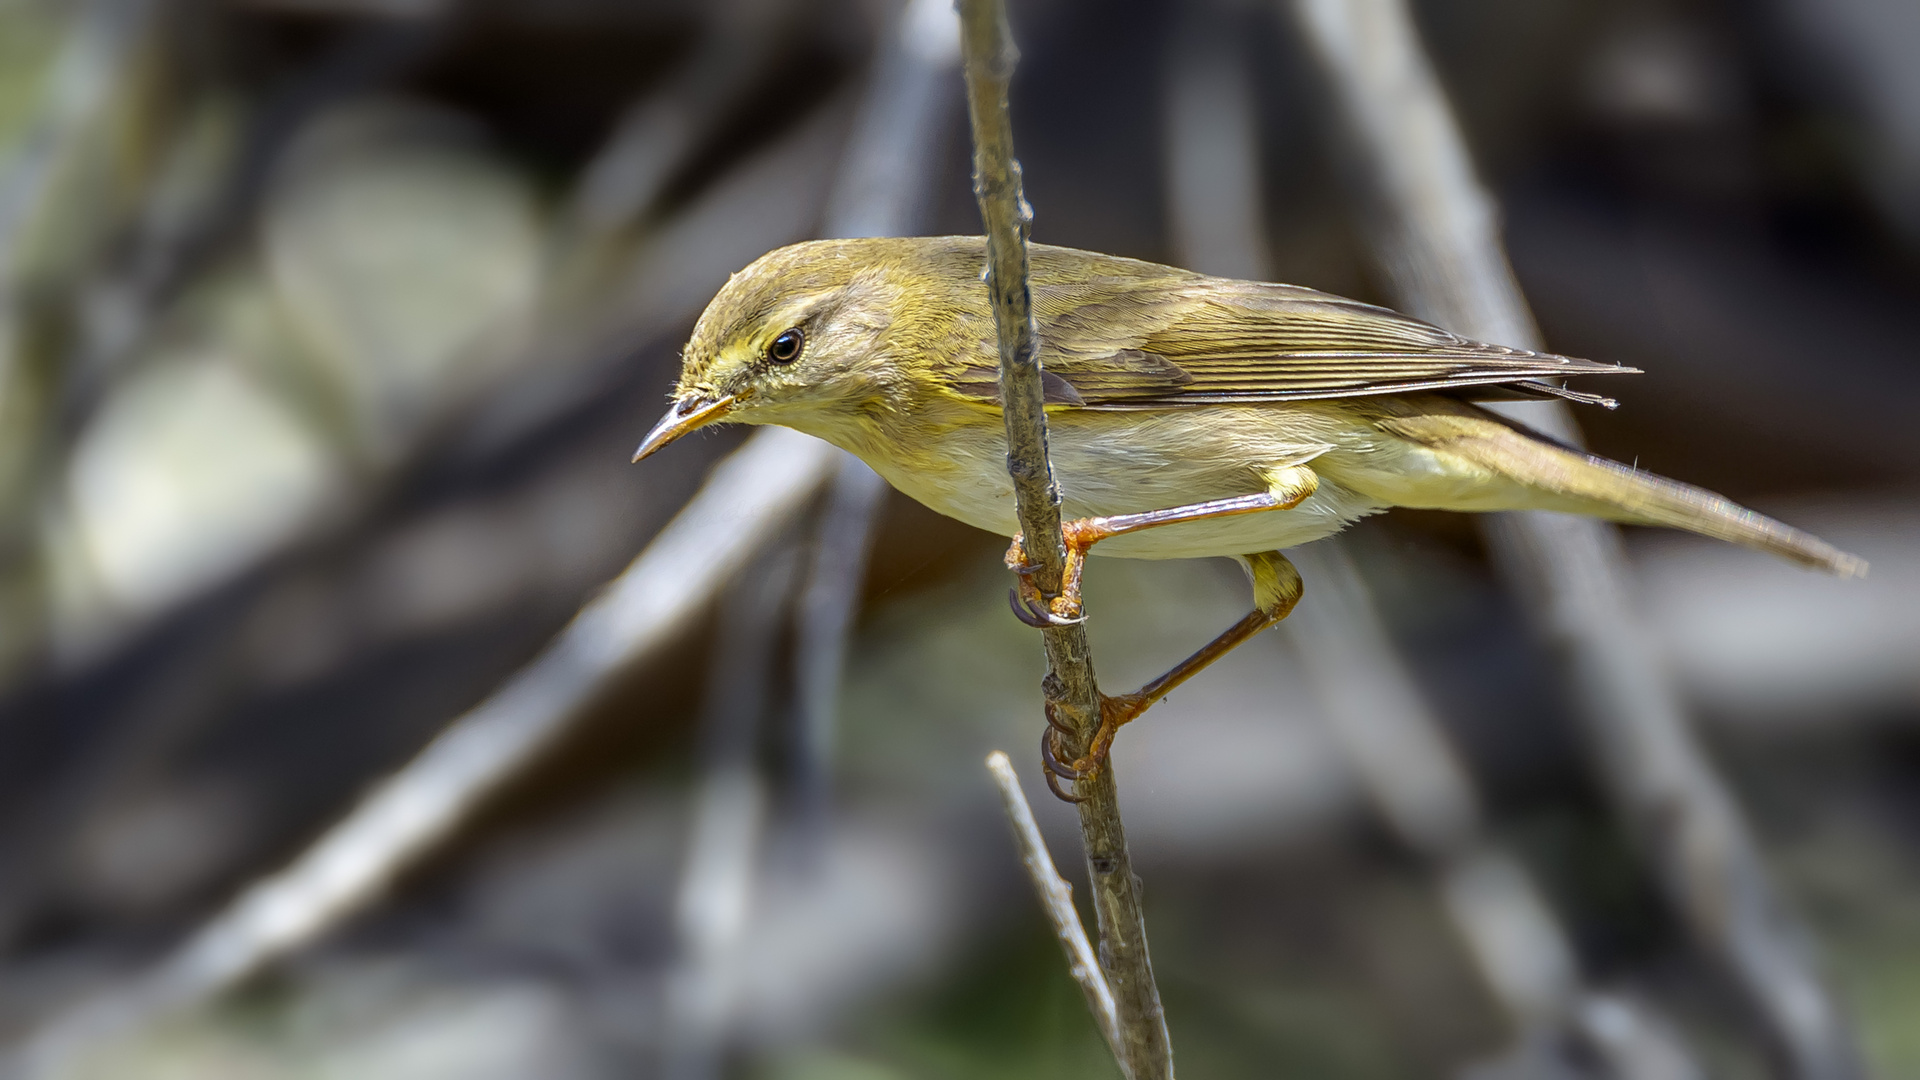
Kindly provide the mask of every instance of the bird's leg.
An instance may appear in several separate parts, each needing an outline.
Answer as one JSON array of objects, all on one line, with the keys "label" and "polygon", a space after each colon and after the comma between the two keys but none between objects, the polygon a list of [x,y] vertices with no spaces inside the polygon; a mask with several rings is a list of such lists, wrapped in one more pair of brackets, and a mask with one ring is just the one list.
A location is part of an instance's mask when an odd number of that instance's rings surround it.
[{"label": "bird's leg", "polygon": [[1306,465],[1284,467],[1271,474],[1268,491],[1140,513],[1075,519],[1061,524],[1066,556],[1060,593],[1048,598],[1031,579],[1037,567],[1028,560],[1020,534],[1015,536],[1005,556],[1005,564],[1018,575],[1018,585],[1009,598],[1016,617],[1036,628],[1073,625],[1082,622],[1081,581],[1086,552],[1099,541],[1151,528],[1200,520],[1297,507],[1317,490],[1318,476]]},{"label": "bird's leg", "polygon": [[[1235,647],[1286,617],[1302,595],[1299,573],[1278,551],[1240,557],[1253,577],[1255,610],[1182,662],[1133,693],[1115,696],[1101,694],[1101,720],[1083,754],[1069,761],[1066,749],[1075,732],[1068,731],[1048,712],[1049,729],[1043,733],[1042,755],[1049,786],[1059,798],[1078,801],[1058,787],[1057,778],[1074,781],[1091,776],[1105,762],[1118,729]],[[1067,557],[1060,594],[1048,599],[1030,579],[1035,567],[1028,565],[1020,537],[1016,537],[1005,558],[1020,577],[1020,588],[1011,595],[1015,613],[1031,626],[1068,625],[1081,621],[1080,580],[1087,550],[1100,540],[1158,526],[1299,506],[1317,490],[1318,476],[1305,465],[1282,468],[1271,475],[1267,492],[1136,514],[1081,519],[1062,524]]]},{"label": "bird's leg", "polygon": [[1293,564],[1277,551],[1239,557],[1250,571],[1255,595],[1254,610],[1182,662],[1132,693],[1114,696],[1101,694],[1101,721],[1084,754],[1069,763],[1063,762],[1057,726],[1050,725],[1048,737],[1056,740],[1042,756],[1050,772],[1063,779],[1078,780],[1091,776],[1104,764],[1119,728],[1134,719],[1173,690],[1242,643],[1287,617],[1302,596],[1302,582]]}]

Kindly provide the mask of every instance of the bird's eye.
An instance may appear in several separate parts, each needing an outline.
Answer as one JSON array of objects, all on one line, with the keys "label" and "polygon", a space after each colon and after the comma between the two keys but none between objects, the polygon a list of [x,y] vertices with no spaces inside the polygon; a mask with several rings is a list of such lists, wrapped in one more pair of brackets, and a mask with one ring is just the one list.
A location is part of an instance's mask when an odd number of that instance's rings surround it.
[{"label": "bird's eye", "polygon": [[804,344],[804,335],[799,328],[790,328],[779,335],[769,344],[767,355],[773,362],[781,364],[791,363],[799,357]]}]

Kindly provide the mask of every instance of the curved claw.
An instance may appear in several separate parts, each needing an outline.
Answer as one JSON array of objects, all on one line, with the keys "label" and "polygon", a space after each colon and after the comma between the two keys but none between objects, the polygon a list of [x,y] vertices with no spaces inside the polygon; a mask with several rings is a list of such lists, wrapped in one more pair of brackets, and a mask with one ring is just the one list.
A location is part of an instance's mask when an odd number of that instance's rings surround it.
[{"label": "curved claw", "polygon": [[1020,595],[1017,589],[1009,588],[1009,601],[1013,614],[1026,625],[1039,629],[1048,628],[1050,615],[1036,614]]},{"label": "curved claw", "polygon": [[1091,799],[1091,795],[1084,796],[1063,791],[1059,785],[1057,779],[1050,773],[1043,774],[1050,791],[1056,798],[1064,802],[1075,804],[1083,803]]},{"label": "curved claw", "polygon": [[1065,736],[1072,736],[1078,733],[1075,728],[1059,719],[1052,701],[1047,701],[1043,708],[1044,718],[1049,726]]},{"label": "curved claw", "polygon": [[1051,732],[1042,732],[1041,753],[1043,764],[1047,772],[1062,779],[1072,781],[1080,779],[1084,774],[1072,766],[1061,761],[1054,746],[1055,739]]},{"label": "curved claw", "polygon": [[1075,804],[1087,801],[1092,796],[1084,796],[1062,789],[1059,782],[1062,778],[1071,782],[1078,777],[1068,773],[1058,760],[1052,745],[1052,731],[1042,732],[1041,745],[1041,753],[1043,761],[1043,776],[1051,793],[1062,801]]},{"label": "curved claw", "polygon": [[1031,604],[1015,587],[1009,591],[1009,601],[1014,614],[1025,624],[1040,629],[1079,625],[1085,622],[1085,616],[1070,618],[1063,617]]}]

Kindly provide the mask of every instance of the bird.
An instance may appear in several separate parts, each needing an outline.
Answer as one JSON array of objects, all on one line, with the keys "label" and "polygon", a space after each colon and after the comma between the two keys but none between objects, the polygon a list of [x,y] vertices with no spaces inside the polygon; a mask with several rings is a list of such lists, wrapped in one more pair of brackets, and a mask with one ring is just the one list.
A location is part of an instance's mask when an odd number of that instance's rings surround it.
[{"label": "bird", "polygon": [[1564,387],[1567,377],[1632,374],[1638,369],[1476,341],[1393,310],[1296,285],[1230,279],[1098,252],[1031,243],[1030,274],[1051,459],[1063,517],[1068,570],[1058,594],[1044,595],[1030,580],[1008,467],[998,384],[999,341],[986,285],[986,241],[977,235],[814,240],[777,248],[731,276],[695,322],[669,408],[636,449],[636,463],[690,432],[719,422],[787,426],[854,453],[897,489],[939,513],[1013,539],[1006,561],[1019,572],[1014,613],[1035,626],[1068,625],[1081,620],[1080,582],[1087,553],[1146,559],[1233,557],[1250,573],[1254,610],[1191,656],[1132,694],[1102,696],[1099,729],[1077,757],[1042,739],[1049,778],[1081,779],[1101,767],[1119,728],[1228,651],[1285,618],[1302,595],[1302,578],[1281,550],[1320,539],[1392,506],[1470,512],[1545,510],[1688,531],[1752,548],[1843,577],[1865,575],[1865,561],[1716,494],[1566,445],[1484,407],[1486,400],[1553,397],[1613,407],[1613,400]]}]

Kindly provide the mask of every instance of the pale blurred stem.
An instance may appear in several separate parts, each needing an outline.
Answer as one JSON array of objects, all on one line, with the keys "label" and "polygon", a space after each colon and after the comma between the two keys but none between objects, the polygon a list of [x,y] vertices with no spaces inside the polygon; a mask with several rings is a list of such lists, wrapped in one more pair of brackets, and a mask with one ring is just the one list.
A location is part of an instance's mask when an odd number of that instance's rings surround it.
[{"label": "pale blurred stem", "polygon": [[798,723],[793,770],[800,837],[816,854],[831,817],[831,781],[837,707],[849,637],[854,623],[876,522],[886,494],[886,483],[859,459],[845,454],[818,522],[805,588],[799,603],[795,671]]},{"label": "pale blurred stem", "polygon": [[724,585],[803,514],[834,475],[838,459],[830,447],[781,428],[764,429],[716,467],[698,495],[656,536],[626,570],[587,604],[545,650],[475,707],[456,719],[411,761],[368,791],[358,804],[283,868],[253,882],[156,965],[64,1010],[0,1053],[0,1077],[54,1075],[90,1047],[200,1004],[232,988],[377,901],[403,871],[464,827],[491,797],[566,735],[584,703],[600,697],[615,678],[679,641]]},{"label": "pale blurred stem", "polygon": [[[958,27],[949,0],[904,0],[886,26],[849,144],[829,199],[822,233],[832,238],[913,234],[921,221],[940,140],[950,132],[956,88],[951,81]],[[888,490],[886,482],[855,456],[846,453],[819,521],[799,609],[795,667],[798,725],[793,767],[799,833],[804,852],[817,857],[831,817],[832,773],[839,691],[872,543]]]},{"label": "pale blurred stem", "polygon": [[1013,835],[1038,898],[1063,947],[1072,977],[1080,986],[1104,1038],[1117,1059],[1124,1059],[1125,1048],[1112,992],[1100,969],[1098,960],[1072,900],[1071,887],[1058,872],[1007,754],[994,750],[985,761],[1000,793]]},{"label": "pale blurred stem", "polygon": [[[987,233],[988,286],[999,338],[1001,398],[1008,437],[1008,460],[1028,555],[1039,568],[1034,580],[1045,593],[1058,593],[1065,559],[1058,500],[1049,460],[1035,321],[1031,310],[1027,240],[1030,218],[1013,149],[1007,102],[1008,85],[1017,57],[1001,0],[961,0],[963,55],[974,148],[974,187]],[[1111,760],[1096,775],[1076,784],[1083,838],[1100,934],[1102,967],[1115,998],[1127,1057],[1121,1064],[1135,1080],[1159,1080],[1173,1075],[1171,1048],[1150,961],[1138,882],[1133,874],[1118,805]],[[1053,713],[1079,734],[1078,752],[1089,742],[1099,720],[1099,697],[1087,637],[1081,626],[1042,630],[1050,670],[1042,686]]]},{"label": "pale blurred stem", "polygon": [[777,544],[722,595],[710,660],[700,729],[702,773],[693,794],[690,839],[676,904],[678,959],[668,981],[661,1074],[668,1080],[699,1080],[720,1075],[734,1011],[734,972],[748,928],[767,813],[766,785],[755,762],[758,737],[771,703],[773,674],[798,560],[792,543]]},{"label": "pale blurred stem", "polygon": [[[1589,519],[1527,512],[1492,518],[1487,532],[1500,569],[1528,599],[1545,638],[1561,654],[1591,749],[1616,807],[1650,857],[1666,894],[1700,949],[1715,961],[1744,999],[1780,1076],[1803,1080],[1855,1080],[1865,1074],[1852,1034],[1808,953],[1804,931],[1783,907],[1742,814],[1695,740],[1678,696],[1651,655],[1625,595],[1628,576],[1613,528]],[[1469,336],[1517,347],[1539,348],[1540,339],[1498,237],[1496,207],[1474,174],[1469,153],[1402,0],[1294,0],[1291,5],[1330,82],[1375,204],[1370,234],[1399,302],[1417,314]],[[1579,439],[1569,411],[1556,403],[1515,415],[1565,440]]]}]

